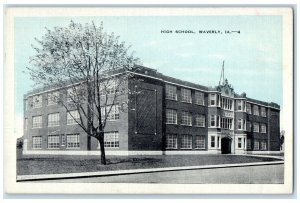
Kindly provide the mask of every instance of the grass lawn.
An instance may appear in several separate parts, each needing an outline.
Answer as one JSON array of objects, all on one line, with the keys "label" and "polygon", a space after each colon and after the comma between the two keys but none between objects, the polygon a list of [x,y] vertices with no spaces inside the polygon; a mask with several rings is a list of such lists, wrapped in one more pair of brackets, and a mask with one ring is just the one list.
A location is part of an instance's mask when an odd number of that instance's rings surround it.
[{"label": "grass lawn", "polygon": [[267,161],[271,161],[278,160],[271,158],[255,157],[236,155],[190,155],[146,156],[107,156],[107,165],[100,165],[100,156],[63,156],[59,155],[55,156],[35,155],[27,155],[23,156],[18,153],[17,166],[17,175],[51,174],[86,172],[132,169],[153,168],[185,166],[194,166],[203,165],[222,164],[243,163]]}]

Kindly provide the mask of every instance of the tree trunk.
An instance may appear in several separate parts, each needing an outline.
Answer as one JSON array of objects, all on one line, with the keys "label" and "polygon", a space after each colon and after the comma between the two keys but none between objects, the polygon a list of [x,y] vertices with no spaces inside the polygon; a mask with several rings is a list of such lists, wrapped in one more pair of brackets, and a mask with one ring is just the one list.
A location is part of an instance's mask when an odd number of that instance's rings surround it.
[{"label": "tree trunk", "polygon": [[106,165],[106,158],[105,154],[104,141],[104,135],[102,136],[100,136],[99,141],[100,145],[100,149],[101,163],[102,165]]}]

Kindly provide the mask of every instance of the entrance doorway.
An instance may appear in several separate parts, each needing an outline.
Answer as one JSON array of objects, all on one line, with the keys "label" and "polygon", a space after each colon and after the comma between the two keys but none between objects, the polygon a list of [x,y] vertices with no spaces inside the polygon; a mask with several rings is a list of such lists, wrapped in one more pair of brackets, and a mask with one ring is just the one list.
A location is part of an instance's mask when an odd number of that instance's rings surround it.
[{"label": "entrance doorway", "polygon": [[230,154],[231,152],[231,139],[227,137],[225,137],[221,139],[221,153],[224,154]]}]

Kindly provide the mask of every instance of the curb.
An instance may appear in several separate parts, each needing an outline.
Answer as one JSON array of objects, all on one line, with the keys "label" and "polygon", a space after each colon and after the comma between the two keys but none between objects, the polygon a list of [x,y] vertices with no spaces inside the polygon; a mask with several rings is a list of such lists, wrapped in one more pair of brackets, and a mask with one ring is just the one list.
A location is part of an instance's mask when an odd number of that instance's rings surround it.
[{"label": "curb", "polygon": [[244,156],[256,157],[271,158],[280,160],[284,160],[284,156],[280,156],[266,155],[268,154],[264,155],[260,155],[250,154],[245,154]]},{"label": "curb", "polygon": [[247,163],[229,164],[215,165],[193,166],[175,167],[163,168],[141,169],[122,170],[114,171],[91,172],[60,174],[54,174],[32,175],[23,175],[17,176],[17,182],[30,181],[48,180],[63,179],[82,178],[99,177],[106,176],[127,175],[132,174],[151,173],[158,172],[175,171],[188,170],[207,169],[222,168],[237,167],[258,166],[267,165],[271,165],[284,164],[284,161],[273,161],[269,162],[259,162]]}]

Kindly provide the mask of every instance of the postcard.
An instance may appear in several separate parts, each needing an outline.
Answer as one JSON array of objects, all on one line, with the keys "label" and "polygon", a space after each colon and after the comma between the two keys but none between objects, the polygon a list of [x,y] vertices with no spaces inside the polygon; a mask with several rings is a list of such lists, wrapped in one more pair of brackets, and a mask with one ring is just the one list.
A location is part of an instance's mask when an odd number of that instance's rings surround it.
[{"label": "postcard", "polygon": [[5,33],[4,106],[4,171],[6,193],[55,194],[290,194],[293,190],[293,15],[293,8],[283,7],[242,8],[166,7],[96,7],[92,8],[50,7],[7,7],[5,15]]}]

